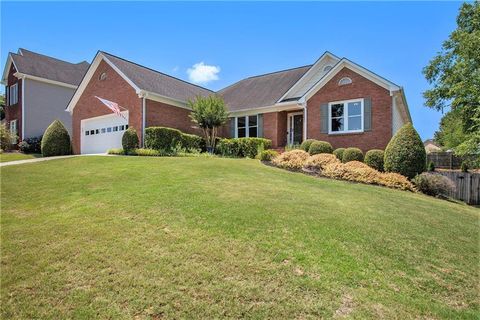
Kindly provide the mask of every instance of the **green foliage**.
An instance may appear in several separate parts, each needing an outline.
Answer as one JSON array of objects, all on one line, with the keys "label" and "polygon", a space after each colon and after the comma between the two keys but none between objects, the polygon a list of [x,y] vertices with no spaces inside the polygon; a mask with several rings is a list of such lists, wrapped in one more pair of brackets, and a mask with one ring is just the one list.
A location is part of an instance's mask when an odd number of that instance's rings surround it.
[{"label": "green foliage", "polygon": [[440,122],[439,130],[435,132],[434,139],[443,149],[453,149],[468,139],[468,134],[464,132],[463,127],[463,123],[462,114],[460,109],[455,109],[446,113],[442,118]]},{"label": "green foliage", "polygon": [[182,143],[182,132],[176,129],[164,127],[149,127],[145,129],[145,148],[153,149],[158,150],[170,150],[175,149],[177,145]]},{"label": "green foliage", "polygon": [[134,150],[134,154],[137,156],[161,156],[163,155],[160,151],[153,149],[142,148],[138,148]]},{"label": "green foliage", "polygon": [[429,173],[423,173],[416,176],[412,181],[416,187],[418,191],[428,195],[435,196],[447,196],[449,192],[455,191],[455,184],[448,178],[439,174]]},{"label": "green foliage", "polygon": [[384,171],[384,151],[382,150],[377,149],[373,149],[366,152],[365,157],[365,164],[366,164],[372,168],[382,172]]},{"label": "green foliage", "polygon": [[390,141],[385,151],[384,163],[385,171],[398,173],[411,179],[425,170],[426,160],[426,154],[424,146],[418,134],[411,123],[407,123],[400,129]]},{"label": "green foliage", "polygon": [[262,138],[233,138],[231,139],[221,139],[218,145],[218,149],[219,153],[223,156],[230,157],[244,157],[255,158],[260,148],[269,149],[271,146],[271,140]]},{"label": "green foliage", "polygon": [[313,139],[305,139],[307,140],[303,141],[299,147],[299,149],[303,150],[304,151],[309,152],[309,149],[312,143],[317,141],[319,140]]},{"label": "green foliage", "polygon": [[4,95],[0,95],[0,121],[4,119],[5,117],[5,97]]},{"label": "green foliage", "polygon": [[480,1],[462,4],[457,20],[457,29],[452,32],[447,40],[443,43],[441,52],[431,60],[428,66],[424,68],[423,72],[426,78],[433,88],[424,92],[425,104],[437,110],[442,110],[449,105],[453,110],[457,110],[461,119],[461,128],[466,137],[459,133],[460,127],[455,129],[453,124],[448,126],[446,134],[451,135],[444,138],[440,137],[443,143],[459,145],[458,140],[462,140],[463,147],[459,151],[465,154],[479,152],[479,145],[471,142],[480,139],[478,136],[480,131],[480,25]]},{"label": "green foliage", "polygon": [[324,153],[330,153],[330,155],[333,151],[333,149],[330,143],[323,141],[315,141],[311,143],[309,148],[308,151],[310,155],[314,155]]},{"label": "green foliage", "polygon": [[435,166],[433,162],[431,161],[430,161],[427,166],[427,170],[430,172],[434,172],[435,170]]},{"label": "green foliage", "polygon": [[54,156],[67,155],[71,154],[71,143],[69,134],[67,130],[64,126],[59,120],[55,120],[46,129],[41,142],[41,152],[44,157]]},{"label": "green foliage", "polygon": [[116,155],[125,155],[125,153],[123,149],[121,148],[112,148],[107,151],[107,154]]},{"label": "green foliage", "polygon": [[301,147],[301,145],[297,144],[288,144],[284,147],[285,151],[302,150]]},{"label": "green foliage", "polygon": [[342,160],[343,163],[346,163],[352,161],[357,161],[362,162],[364,161],[364,157],[363,153],[359,148],[355,148],[351,147],[352,148],[346,148],[343,153]]},{"label": "green foliage", "polygon": [[5,124],[0,124],[0,150],[10,150],[12,147],[12,142],[16,137],[11,134],[10,131],[11,130],[8,130]]},{"label": "green foliage", "polygon": [[466,161],[463,161],[461,164],[461,171],[467,173],[469,169],[468,165]]},{"label": "green foliage", "polygon": [[188,105],[192,110],[190,116],[192,120],[199,128],[203,130],[207,149],[214,149],[215,147],[218,128],[222,126],[227,121],[228,115],[227,109],[223,98],[217,95],[211,95],[206,97],[198,96],[193,100],[188,100]]},{"label": "green foliage", "polygon": [[338,148],[334,150],[333,153],[337,158],[337,160],[338,158],[341,162],[343,158],[343,154],[345,150],[345,148]]},{"label": "green foliage", "polygon": [[272,150],[268,149],[270,150],[265,150],[260,153],[259,155],[259,159],[262,161],[271,161],[278,156],[278,152],[274,150]]},{"label": "green foliage", "polygon": [[201,150],[203,145],[204,141],[201,137],[193,134],[182,133],[181,136],[181,143],[182,147],[188,150]]},{"label": "green foliage", "polygon": [[134,149],[138,148],[139,144],[139,139],[136,131],[134,128],[130,127],[124,133],[122,137],[122,145],[123,149],[127,154],[134,150]]},{"label": "green foliage", "polygon": [[23,152],[24,153],[33,153],[37,154],[41,153],[41,146],[42,136],[38,136],[40,137],[33,137],[25,139],[18,144],[19,148],[19,150]]}]

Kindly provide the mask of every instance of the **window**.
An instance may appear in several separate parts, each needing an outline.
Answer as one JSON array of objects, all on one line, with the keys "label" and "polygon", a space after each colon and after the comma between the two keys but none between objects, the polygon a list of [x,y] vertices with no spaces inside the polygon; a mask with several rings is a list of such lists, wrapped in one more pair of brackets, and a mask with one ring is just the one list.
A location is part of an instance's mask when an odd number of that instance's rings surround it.
[{"label": "window", "polygon": [[95,130],[90,130],[90,134],[93,135],[95,134]]},{"label": "window", "polygon": [[250,116],[237,117],[236,119],[236,138],[251,137],[258,137],[258,115],[252,115]]},{"label": "window", "polygon": [[329,134],[341,133],[358,132],[363,132],[363,99],[358,99],[356,100],[351,100],[339,102],[334,102],[329,104]]},{"label": "window", "polygon": [[114,132],[118,131],[118,126],[114,126],[113,129]]},{"label": "window", "polygon": [[122,126],[119,126],[119,131],[123,131],[124,129],[124,125],[120,125]]},{"label": "window", "polygon": [[12,144],[16,144],[17,142],[18,129],[17,124],[17,120],[15,119],[10,121],[10,134],[12,135],[11,142]]},{"label": "window", "polygon": [[95,134],[99,134],[99,129],[95,129]]},{"label": "window", "polygon": [[14,105],[18,103],[18,84],[15,84],[9,87],[9,105]]},{"label": "window", "polygon": [[102,128],[101,131],[102,135],[104,133],[106,133],[106,128]]},{"label": "window", "polygon": [[112,132],[112,127],[108,127],[107,130],[108,133]]},{"label": "window", "polygon": [[5,105],[8,106],[9,104],[9,88],[7,85],[5,88]]},{"label": "window", "polygon": [[88,130],[87,131],[86,129],[85,134],[87,137],[90,133],[90,131]]},{"label": "window", "polygon": [[108,75],[104,72],[100,74],[99,79],[101,81],[106,80],[107,76]]},{"label": "window", "polygon": [[323,72],[327,72],[331,70],[333,67],[330,65],[328,65],[323,68]]},{"label": "window", "polygon": [[340,79],[338,83],[339,86],[350,84],[352,83],[352,82],[351,78],[347,77],[343,77],[345,78]]}]

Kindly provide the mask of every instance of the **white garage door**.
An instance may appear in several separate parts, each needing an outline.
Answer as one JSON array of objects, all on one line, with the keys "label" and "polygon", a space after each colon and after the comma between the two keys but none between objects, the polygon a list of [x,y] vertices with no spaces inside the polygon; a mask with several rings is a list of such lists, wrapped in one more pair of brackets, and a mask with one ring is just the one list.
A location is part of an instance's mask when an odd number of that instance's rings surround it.
[{"label": "white garage door", "polygon": [[122,148],[122,143],[121,143],[123,134],[128,127],[128,111],[122,112],[126,119],[114,114],[86,119],[81,121],[81,154],[88,154],[105,153],[108,149],[115,148]]}]

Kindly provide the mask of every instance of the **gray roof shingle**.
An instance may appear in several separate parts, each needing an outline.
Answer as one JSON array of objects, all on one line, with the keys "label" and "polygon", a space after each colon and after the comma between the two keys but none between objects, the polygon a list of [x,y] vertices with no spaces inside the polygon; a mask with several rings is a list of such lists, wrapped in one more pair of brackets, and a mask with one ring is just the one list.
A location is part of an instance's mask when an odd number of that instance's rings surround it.
[{"label": "gray roof shingle", "polygon": [[305,66],[266,74],[247,78],[242,80],[219,91],[218,94],[223,97],[230,111],[235,111],[270,106],[276,103],[282,96],[289,89],[309,70],[312,65]]},{"label": "gray roof shingle", "polygon": [[138,87],[143,90],[155,93],[163,96],[182,101],[195,98],[197,96],[207,96],[215,92],[210,90],[165,74],[148,68],[129,61],[110,54],[105,52],[101,52],[110,61],[116,66]]},{"label": "gray roof shingle", "polygon": [[24,49],[20,49],[18,54],[10,53],[18,72],[33,76],[78,86],[80,83],[89,66],[89,63],[85,61],[75,64],[40,54]]}]

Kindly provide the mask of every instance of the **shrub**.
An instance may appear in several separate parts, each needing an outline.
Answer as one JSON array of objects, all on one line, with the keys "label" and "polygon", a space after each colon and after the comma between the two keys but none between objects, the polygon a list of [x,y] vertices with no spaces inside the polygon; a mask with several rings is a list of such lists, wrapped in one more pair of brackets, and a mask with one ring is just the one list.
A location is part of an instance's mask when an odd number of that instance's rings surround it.
[{"label": "shrub", "polygon": [[343,154],[345,150],[345,148],[338,148],[334,150],[333,153],[337,158],[337,160],[338,158],[341,162],[343,158]]},{"label": "shrub", "polygon": [[323,141],[315,141],[311,143],[311,144],[308,151],[310,155],[312,155],[324,153],[332,153],[333,151],[333,149],[330,143]]},{"label": "shrub", "polygon": [[396,133],[387,146],[384,158],[384,166],[386,171],[398,173],[409,178],[412,178],[421,173],[425,170],[426,158],[426,154],[424,146],[418,134],[411,123],[407,123]]},{"label": "shrub", "polygon": [[121,148],[112,148],[107,151],[107,154],[118,155],[123,155],[125,154],[123,149]]},{"label": "shrub", "polygon": [[467,173],[469,169],[468,165],[466,161],[463,161],[461,164],[461,171]]},{"label": "shrub", "polygon": [[134,150],[134,149],[138,148],[139,144],[139,139],[137,133],[135,129],[130,127],[124,133],[122,137],[122,145],[123,149],[127,154]]},{"label": "shrub", "polygon": [[435,166],[433,162],[431,160],[428,164],[427,169],[430,173],[431,172],[435,171]]},{"label": "shrub", "polygon": [[[301,145],[297,144],[288,144],[284,147],[285,151],[300,150],[301,150]],[[308,150],[305,151],[308,152]]]},{"label": "shrub", "polygon": [[259,155],[259,159],[262,161],[271,161],[278,156],[278,152],[274,150],[263,150]]},{"label": "shrub", "polygon": [[186,149],[187,151],[194,150],[201,150],[205,140],[202,137],[192,134],[181,133],[181,143],[182,147]]},{"label": "shrub", "polygon": [[0,124],[0,149],[3,150],[10,150],[12,147],[12,141],[14,141],[16,137],[9,132],[11,131],[7,129],[6,125],[2,124]]},{"label": "shrub", "polygon": [[307,140],[303,141],[299,147],[300,149],[304,151],[309,152],[309,149],[312,143],[318,140],[314,139],[305,139]]},{"label": "shrub", "polygon": [[164,127],[149,127],[145,129],[145,148],[153,149],[158,150],[172,150],[177,147],[178,144],[182,145],[182,132],[176,129]]},{"label": "shrub", "polygon": [[449,192],[455,191],[455,184],[448,178],[439,174],[425,173],[421,174],[416,176],[413,180],[413,182],[419,191],[425,194],[433,196],[447,196]]},{"label": "shrub", "polygon": [[138,148],[134,150],[134,154],[138,156],[161,156],[163,155],[160,151],[153,149],[142,148]]},{"label": "shrub", "polygon": [[378,171],[361,162],[357,161],[351,161],[344,164],[344,165],[347,170],[344,174],[343,179],[351,181],[360,182],[370,184],[375,184],[379,183],[381,173]]},{"label": "shrub", "polygon": [[299,170],[302,168],[309,157],[308,153],[302,150],[293,150],[291,151],[285,152],[281,154],[277,157],[272,160],[273,164],[279,167],[291,170]]},{"label": "shrub", "polygon": [[325,166],[321,173],[324,176],[335,179],[343,179],[343,178],[347,171],[348,170],[343,163],[339,162],[334,162],[336,163],[332,163]]},{"label": "shrub", "polygon": [[25,153],[41,153],[41,144],[42,136],[37,136],[39,137],[33,137],[25,139],[18,144],[20,151],[24,152]]},{"label": "shrub", "polygon": [[262,138],[233,138],[231,139],[222,139],[218,144],[218,149],[219,153],[223,156],[234,157],[246,157],[255,158],[259,150],[263,149],[267,149],[271,147],[271,140]]},{"label": "shrub", "polygon": [[320,153],[322,154],[317,154],[309,157],[306,162],[303,168],[313,171],[319,172],[323,170],[326,165],[333,163],[340,163],[340,161],[332,154],[324,153]]},{"label": "shrub", "polygon": [[54,156],[67,155],[71,154],[71,145],[69,133],[62,123],[58,120],[54,120],[46,129],[41,142],[41,152],[44,157]]},{"label": "shrub", "polygon": [[344,163],[351,161],[358,161],[363,162],[364,158],[363,153],[359,148],[346,148],[343,153],[342,160],[343,164]]},{"label": "shrub", "polygon": [[379,183],[381,185],[392,188],[396,189],[412,191],[415,191],[414,185],[409,181],[406,177],[396,173],[383,173],[380,178]]},{"label": "shrub", "polygon": [[365,156],[365,160],[364,158],[365,164],[366,164],[372,168],[381,172],[385,171],[384,170],[384,151],[382,150],[377,149],[373,149],[366,152]]}]

